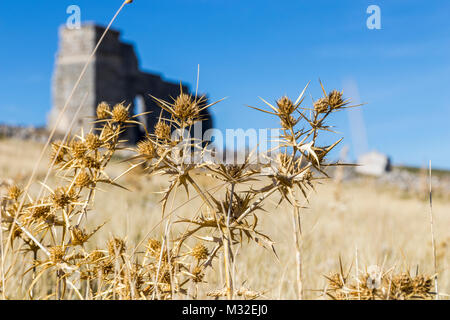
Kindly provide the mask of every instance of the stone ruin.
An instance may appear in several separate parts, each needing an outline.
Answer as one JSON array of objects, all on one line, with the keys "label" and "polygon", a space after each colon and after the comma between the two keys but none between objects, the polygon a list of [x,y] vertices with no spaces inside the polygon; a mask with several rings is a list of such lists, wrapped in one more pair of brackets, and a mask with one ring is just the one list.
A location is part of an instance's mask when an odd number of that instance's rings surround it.
[{"label": "stone ruin", "polygon": [[[66,133],[84,96],[88,94],[87,99],[75,120],[71,133],[77,133],[82,127],[85,133],[90,130],[97,105],[104,100],[112,105],[122,102],[132,105],[130,109],[132,114],[137,114],[150,111],[153,113],[145,115],[143,119],[148,129],[152,130],[160,115],[161,109],[149,95],[172,102],[180,92],[180,83],[174,83],[164,80],[160,75],[141,71],[133,45],[120,41],[120,31],[110,30],[106,36],[89,66],[65,113],[56,128],[56,132],[62,134]],[[105,28],[94,24],[85,24],[79,29],[69,29],[63,26],[59,31],[59,49],[56,59],[52,83],[53,107],[48,118],[48,128],[51,129],[56,125],[57,119],[67,100],[84,66]],[[131,143],[136,143],[145,134],[141,126],[133,126],[127,129],[125,138]],[[212,127],[212,119],[208,111],[204,110],[202,125],[203,132]],[[184,93],[189,93],[189,88],[183,83],[181,86]]]},{"label": "stone ruin", "polygon": [[372,151],[361,155],[358,158],[357,163],[356,172],[366,175],[370,175],[379,177],[391,170],[391,162],[390,158],[386,155],[376,151]]}]

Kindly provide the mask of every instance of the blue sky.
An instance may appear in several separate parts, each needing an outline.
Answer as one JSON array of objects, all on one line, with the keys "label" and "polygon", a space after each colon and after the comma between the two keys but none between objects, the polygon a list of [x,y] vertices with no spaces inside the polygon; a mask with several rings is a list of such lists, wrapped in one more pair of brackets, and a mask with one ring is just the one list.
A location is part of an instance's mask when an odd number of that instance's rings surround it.
[{"label": "blue sky", "polygon": [[[422,166],[430,159],[436,168],[450,168],[450,132],[447,128],[450,117],[450,42],[449,1],[373,0],[308,1],[304,0],[135,0],[120,16],[113,26],[122,31],[123,40],[134,42],[144,70],[162,72],[167,79],[185,81],[195,86],[198,64],[200,64],[200,91],[208,93],[212,100],[229,97],[213,109],[216,126],[220,129],[231,128],[272,127],[277,124],[269,117],[246,107],[246,105],[261,106],[258,96],[271,101],[285,94],[295,98],[310,79],[310,93],[313,98],[320,98],[319,77],[327,89],[351,87],[348,91],[358,100],[367,104],[355,114],[364,120],[369,149],[375,149],[389,154],[395,163]],[[43,125],[51,105],[50,84],[57,44],[57,28],[67,20],[66,8],[73,3],[81,7],[82,21],[94,21],[106,25],[123,0],[79,0],[37,1],[0,1],[0,36],[2,43],[0,54],[0,123]],[[349,145],[354,158],[358,133],[352,133],[349,119],[356,117],[344,112],[334,116],[333,122],[345,138],[343,144]],[[370,30],[366,27],[367,7],[373,4],[381,8],[381,30]]]}]

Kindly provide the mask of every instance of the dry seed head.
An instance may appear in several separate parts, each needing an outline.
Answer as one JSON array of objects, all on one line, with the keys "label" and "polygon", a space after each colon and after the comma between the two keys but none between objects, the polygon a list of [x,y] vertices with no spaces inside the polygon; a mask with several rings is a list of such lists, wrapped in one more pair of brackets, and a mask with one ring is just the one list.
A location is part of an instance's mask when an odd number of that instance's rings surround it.
[{"label": "dry seed head", "polygon": [[328,97],[328,101],[331,108],[334,109],[338,108],[344,105],[344,101],[342,97],[343,93],[336,90],[334,90],[330,92]]},{"label": "dry seed head", "polygon": [[161,249],[162,245],[161,242],[155,239],[149,239],[149,240],[147,243],[147,249],[150,255],[154,257],[158,257],[160,254]]},{"label": "dry seed head", "polygon": [[418,275],[413,278],[408,273],[403,273],[392,278],[391,289],[391,299],[430,299],[433,295],[432,291],[433,285],[432,277],[424,275]]},{"label": "dry seed head", "polygon": [[110,255],[110,256],[114,256],[123,254],[125,252],[126,246],[124,240],[123,240],[119,238],[111,238],[113,239],[109,240],[107,245],[108,247],[108,251]]},{"label": "dry seed head", "polygon": [[92,263],[96,263],[101,259],[105,257],[105,255],[102,251],[98,250],[93,250],[89,255],[89,259]]},{"label": "dry seed head", "polygon": [[102,144],[102,142],[99,136],[95,134],[91,133],[89,133],[86,137],[86,145],[89,150],[97,150]]},{"label": "dry seed head", "polygon": [[171,129],[169,125],[165,122],[163,121],[159,121],[155,126],[155,134],[158,139],[165,140],[169,140],[170,138],[171,133]]},{"label": "dry seed head", "polygon": [[100,119],[105,119],[109,118],[110,114],[110,108],[109,104],[105,102],[102,102],[98,105],[97,110],[97,118]]},{"label": "dry seed head", "polygon": [[278,100],[277,103],[279,110],[280,113],[285,115],[289,115],[293,113],[295,110],[295,106],[291,100],[288,97],[284,96]]},{"label": "dry seed head", "polygon": [[156,151],[154,145],[152,141],[148,139],[146,139],[146,140],[138,142],[137,146],[137,150],[139,154],[146,157],[147,158],[151,159],[156,156]]},{"label": "dry seed head", "polygon": [[16,185],[13,185],[8,188],[8,198],[11,200],[15,200],[16,202],[21,195],[23,191],[22,191],[20,187]]},{"label": "dry seed head", "polygon": [[76,196],[73,190],[67,191],[66,188],[61,187],[57,189],[56,189],[52,195],[51,194],[51,199],[55,207],[61,209],[68,205],[76,200]]},{"label": "dry seed head", "polygon": [[113,121],[120,123],[127,121],[129,118],[129,114],[127,108],[121,103],[115,105],[112,112],[112,117]]},{"label": "dry seed head", "polygon": [[50,253],[50,259],[53,264],[55,264],[55,265],[64,261],[65,251],[63,247],[59,246],[54,246],[56,247],[52,247],[49,249]]},{"label": "dry seed head", "polygon": [[175,116],[182,120],[192,119],[197,118],[200,112],[199,107],[196,101],[193,101],[191,96],[183,93],[176,98],[174,105],[174,108]]},{"label": "dry seed head", "polygon": [[295,126],[297,123],[298,122],[293,116],[289,115],[284,115],[280,117],[280,122],[282,127],[286,129],[286,128],[290,128]]},{"label": "dry seed head", "polygon": [[328,111],[328,109],[329,103],[328,98],[319,98],[314,104],[314,108],[317,113],[324,113]]},{"label": "dry seed head", "polygon": [[90,156],[87,156],[82,159],[82,165],[87,168],[94,169],[99,169],[101,165],[101,163],[94,158]]},{"label": "dry seed head", "polygon": [[33,218],[36,219],[46,218],[48,214],[50,211],[50,206],[41,206],[31,209],[32,215]]},{"label": "dry seed head", "polygon": [[204,276],[203,269],[199,266],[195,266],[191,273],[193,275],[193,279],[192,280],[194,283],[198,283],[203,281]]},{"label": "dry seed head", "polygon": [[37,201],[33,206],[35,207],[29,208],[29,213],[33,219],[45,219],[48,215],[50,213],[51,209],[50,205],[44,204],[48,202],[48,199],[44,199]]},{"label": "dry seed head", "polygon": [[89,186],[91,183],[91,178],[89,174],[86,170],[82,170],[78,175],[75,180],[75,184],[76,186],[81,188]]},{"label": "dry seed head", "polygon": [[190,253],[190,255],[198,260],[204,260],[208,258],[209,252],[208,254],[208,250],[202,243],[198,243],[192,250]]},{"label": "dry seed head", "polygon": [[87,148],[84,142],[82,141],[73,141],[70,146],[70,149],[71,153],[75,159],[82,159],[87,151]]}]

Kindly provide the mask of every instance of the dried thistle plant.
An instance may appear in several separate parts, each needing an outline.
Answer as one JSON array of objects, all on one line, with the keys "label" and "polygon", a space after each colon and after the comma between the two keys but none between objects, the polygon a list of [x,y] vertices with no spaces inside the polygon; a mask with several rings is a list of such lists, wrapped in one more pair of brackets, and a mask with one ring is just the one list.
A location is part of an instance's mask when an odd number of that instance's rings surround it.
[{"label": "dried thistle plant", "polygon": [[[332,131],[325,121],[331,114],[349,107],[339,91],[334,90],[327,94],[322,86],[324,97],[314,103],[312,108],[301,107],[307,86],[295,102],[286,97],[279,98],[275,106],[263,100],[270,107],[269,111],[258,108],[253,108],[277,117],[282,127],[281,143],[278,147],[276,158],[272,157],[267,165],[259,164],[252,167],[249,155],[242,164],[227,164],[211,162],[202,157],[197,161],[191,161],[191,152],[194,149],[205,155],[209,150],[202,148],[206,143],[181,134],[169,137],[169,130],[177,132],[190,129],[195,123],[202,121],[201,110],[211,107],[215,103],[207,104],[203,97],[198,98],[181,93],[172,103],[154,98],[162,109],[170,115],[165,119],[161,116],[153,132],[148,133],[144,140],[138,143],[134,160],[139,160],[134,166],[145,165],[148,172],[154,175],[169,176],[169,187],[163,192],[162,205],[162,212],[164,216],[169,198],[175,194],[178,187],[183,187],[189,197],[192,188],[203,201],[202,207],[193,218],[181,217],[174,223],[187,223],[187,231],[174,241],[175,256],[184,255],[181,251],[185,242],[194,237],[210,242],[215,245],[205,260],[197,266],[196,272],[202,272],[199,267],[207,268],[219,252],[223,252],[223,264],[225,272],[225,286],[227,299],[232,299],[235,294],[232,277],[233,247],[247,240],[271,250],[276,254],[273,241],[258,229],[258,212],[262,211],[265,200],[273,194],[279,193],[281,202],[285,200],[292,206],[295,244],[296,250],[298,298],[303,298],[302,273],[300,202],[301,198],[308,198],[307,191],[314,188],[314,180],[327,176],[325,169],[329,165],[324,158],[341,140],[329,146],[319,146],[316,141],[321,131]],[[221,187],[222,192],[210,193],[195,180],[200,174],[214,179]],[[256,191],[251,185],[255,182],[267,182],[267,177],[271,183]]]},{"label": "dried thistle plant", "polygon": [[434,298],[436,294],[433,290],[433,276],[418,273],[413,277],[408,270],[398,273],[394,273],[394,268],[384,271],[381,267],[374,265],[368,267],[364,270],[358,272],[358,278],[350,276],[351,266],[346,274],[340,261],[340,271],[332,273],[325,277],[327,281],[327,287],[324,291],[328,297],[334,300],[429,300]]},{"label": "dried thistle plant", "polygon": [[[260,215],[264,213],[269,197],[277,195],[280,203],[285,201],[292,209],[297,277],[296,282],[298,298],[303,298],[301,223],[300,214],[301,200],[308,200],[308,195],[317,180],[327,176],[326,156],[341,140],[329,146],[320,146],[317,141],[322,131],[332,131],[325,121],[331,114],[348,107],[340,92],[333,90],[317,101],[309,108],[303,107],[305,88],[295,103],[287,97],[282,97],[273,105],[263,100],[271,110],[256,109],[276,117],[282,133],[275,157],[270,156],[267,163],[253,163],[249,154],[242,163],[223,164],[211,161],[206,157],[192,158],[193,150],[203,155],[210,153],[206,141],[197,140],[183,133],[190,132],[195,124],[204,120],[202,111],[214,105],[202,97],[188,95],[182,92],[170,102],[155,98],[161,109],[161,114],[155,127],[149,131],[139,120],[140,115],[131,115],[129,106],[122,103],[111,106],[104,102],[98,104],[94,130],[52,143],[51,161],[55,166],[60,183],[55,186],[41,183],[47,192],[35,198],[19,186],[11,186],[1,204],[1,229],[10,235],[8,244],[13,251],[29,257],[26,274],[32,274],[28,289],[28,296],[34,299],[36,289],[44,278],[52,279],[53,289],[48,297],[63,299],[70,293],[81,299],[174,299],[178,297],[197,298],[197,288],[203,284],[214,262],[223,264],[225,289],[208,295],[214,297],[255,299],[262,294],[243,287],[235,288],[234,272],[237,246],[257,245],[276,253],[273,241],[259,225]],[[113,236],[100,248],[90,249],[89,241],[104,224],[93,226],[87,224],[96,193],[103,184],[127,189],[116,181],[134,168],[143,165],[149,174],[167,176],[169,184],[162,197],[162,219],[168,219],[166,230],[159,239],[149,239],[143,251],[126,239]],[[142,125],[148,134],[133,149],[136,155],[129,160],[133,163],[129,170],[112,179],[106,171],[116,151],[124,148],[125,141],[121,138],[128,126]],[[194,216],[173,218],[167,212],[167,204],[181,187],[190,199],[192,192],[203,201]],[[215,192],[198,182],[202,175],[214,181]],[[185,231],[172,236],[170,229],[173,224],[184,225]],[[263,184],[263,188],[255,188],[256,183]]]}]

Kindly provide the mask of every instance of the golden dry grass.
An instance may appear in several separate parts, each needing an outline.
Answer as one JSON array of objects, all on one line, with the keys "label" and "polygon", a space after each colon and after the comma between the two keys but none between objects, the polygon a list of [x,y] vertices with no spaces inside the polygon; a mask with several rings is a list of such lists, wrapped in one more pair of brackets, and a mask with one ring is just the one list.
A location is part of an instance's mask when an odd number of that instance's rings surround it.
[{"label": "golden dry grass", "polygon": [[[317,187],[317,192],[311,194],[309,207],[301,211],[303,222],[303,277],[306,299],[322,298],[320,290],[327,286],[324,276],[339,270],[339,255],[347,267],[354,262],[357,249],[359,269],[376,264],[388,268],[394,266],[399,270],[410,269],[414,275],[418,265],[420,273],[434,274],[428,211],[428,202],[412,197],[399,196],[390,190],[375,186],[369,181],[357,185],[353,183],[340,185],[343,199],[339,204],[334,199],[335,185],[330,181]],[[101,187],[104,191],[97,194],[93,210],[89,212],[88,229],[108,221],[89,243],[89,247],[104,246],[105,242],[113,235],[125,238],[129,243],[136,244],[151,231],[150,235],[157,236],[163,233],[165,223],[158,224],[161,219],[160,195],[154,193],[161,191],[168,183],[161,177],[149,177],[139,172],[131,172],[119,181],[133,192],[109,186]],[[277,208],[275,196],[266,207],[268,214],[261,214],[260,227],[274,240],[280,262],[267,250],[253,246],[238,247],[235,262],[235,285],[237,289],[242,285],[255,291],[264,293],[263,297],[274,299],[291,299],[296,298],[294,246],[292,242],[292,224],[288,209],[284,204]],[[0,180],[10,178],[22,185],[26,183],[42,146],[31,142],[0,140]],[[448,227],[450,223],[449,209],[450,203],[442,198],[434,201],[435,231],[437,244],[440,293],[450,293],[449,259],[450,255]],[[207,292],[224,288],[223,271],[220,264],[214,264],[214,272],[207,273],[207,284],[201,287],[198,298],[206,298]],[[198,208],[202,202],[196,198],[192,204],[181,207],[174,215],[192,216],[197,212],[190,212],[191,208]],[[120,174],[129,166],[114,160],[108,171],[112,176]],[[168,203],[168,213],[188,199],[184,193],[180,192],[175,203]],[[38,179],[44,176],[48,166],[44,160],[38,172]],[[30,193],[36,192],[40,186],[35,184]],[[202,184],[207,185],[209,181],[202,179]]]}]

